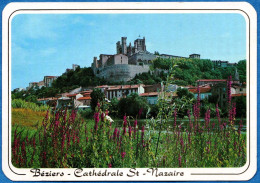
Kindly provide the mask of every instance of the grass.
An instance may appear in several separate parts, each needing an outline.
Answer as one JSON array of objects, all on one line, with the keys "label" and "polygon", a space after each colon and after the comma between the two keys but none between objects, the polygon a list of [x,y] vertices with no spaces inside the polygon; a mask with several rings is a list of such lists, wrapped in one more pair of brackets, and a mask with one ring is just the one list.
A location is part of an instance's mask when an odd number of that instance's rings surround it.
[{"label": "grass", "polygon": [[30,129],[37,129],[41,123],[44,118],[46,114],[46,112],[44,111],[33,111],[32,109],[16,108],[12,108],[11,116],[12,118],[12,126],[19,126],[24,127]]}]

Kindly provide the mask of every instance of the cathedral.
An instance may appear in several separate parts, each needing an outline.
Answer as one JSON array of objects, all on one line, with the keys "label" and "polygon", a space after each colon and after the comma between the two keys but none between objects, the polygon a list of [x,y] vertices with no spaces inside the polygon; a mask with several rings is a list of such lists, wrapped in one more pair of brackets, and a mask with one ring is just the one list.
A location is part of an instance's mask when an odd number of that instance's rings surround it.
[{"label": "cathedral", "polygon": [[[121,40],[116,43],[116,54],[110,54],[112,55],[104,54],[100,54],[99,59],[95,56],[93,60],[92,67],[94,74],[98,77],[102,77],[109,80],[114,81],[126,81],[130,80],[135,77],[136,74],[138,74],[149,71],[149,65],[152,64],[152,60],[156,59],[157,57],[164,58],[186,58],[188,57],[183,57],[172,55],[165,54],[157,55],[151,53],[147,51],[146,46],[145,37],[136,39],[132,47],[131,41],[127,46],[127,37],[122,37]],[[200,58],[200,54],[191,54],[188,58]]]}]

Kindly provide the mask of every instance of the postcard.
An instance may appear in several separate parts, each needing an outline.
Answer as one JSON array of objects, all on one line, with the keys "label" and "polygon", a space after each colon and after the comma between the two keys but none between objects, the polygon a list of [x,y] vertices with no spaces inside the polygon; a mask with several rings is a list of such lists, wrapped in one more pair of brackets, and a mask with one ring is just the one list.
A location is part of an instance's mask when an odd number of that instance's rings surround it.
[{"label": "postcard", "polygon": [[256,10],[247,2],[181,3],[172,2],[150,3],[145,2],[95,3],[88,3],[10,3],[3,9],[2,88],[3,95],[2,100],[2,165],[4,174],[11,180],[18,181],[175,181],[208,180],[216,181],[249,180],[256,174],[257,100],[257,67]]}]

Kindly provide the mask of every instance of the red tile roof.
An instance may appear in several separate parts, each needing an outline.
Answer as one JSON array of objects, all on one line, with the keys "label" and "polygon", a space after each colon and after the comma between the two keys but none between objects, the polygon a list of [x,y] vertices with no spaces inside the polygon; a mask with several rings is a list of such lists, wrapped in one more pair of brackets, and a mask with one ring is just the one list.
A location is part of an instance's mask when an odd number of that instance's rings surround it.
[{"label": "red tile roof", "polygon": [[81,97],[76,100],[91,100],[91,97]]},{"label": "red tile roof", "polygon": [[58,76],[56,76],[44,76],[48,78],[54,78]]},{"label": "red tile roof", "polygon": [[[209,93],[211,90],[211,88],[206,87],[204,88],[200,88],[200,93]],[[198,93],[197,90],[197,88],[191,88],[187,90],[191,91],[190,92],[194,93]]]},{"label": "red tile roof", "polygon": [[79,94],[68,94],[67,97],[73,97]]},{"label": "red tile roof", "polygon": [[158,96],[160,94],[157,92],[150,92],[148,93],[143,93],[138,96]]},{"label": "red tile roof", "polygon": [[246,96],[246,93],[241,93],[239,94],[231,94],[231,97],[237,97],[242,96]]},{"label": "red tile roof", "polygon": [[130,89],[137,88],[141,85],[120,85],[118,86],[114,86],[107,89],[110,90],[115,90],[126,89]]}]

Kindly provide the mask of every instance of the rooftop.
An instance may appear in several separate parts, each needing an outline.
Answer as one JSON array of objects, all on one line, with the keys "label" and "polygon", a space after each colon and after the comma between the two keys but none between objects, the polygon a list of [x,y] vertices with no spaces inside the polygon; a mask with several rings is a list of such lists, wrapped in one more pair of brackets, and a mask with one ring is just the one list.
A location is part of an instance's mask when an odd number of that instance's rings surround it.
[{"label": "rooftop", "polygon": [[143,93],[138,96],[140,96],[144,97],[153,96],[158,96],[160,94],[157,92],[150,92],[148,93]]},{"label": "rooftop", "polygon": [[76,100],[90,100],[92,98],[90,97],[81,97]]},{"label": "rooftop", "polygon": [[240,94],[231,94],[231,97],[237,97],[242,96],[246,96],[246,93],[242,93]]},{"label": "rooftop", "polygon": [[[211,90],[211,88],[207,87],[203,88],[199,88],[201,94],[202,93],[209,93]],[[198,93],[197,90],[197,88],[191,88],[187,90],[191,91],[190,92],[194,93]]]},{"label": "rooftop", "polygon": [[137,88],[141,85],[119,85],[117,86],[113,86],[107,89],[110,90],[114,90],[127,89]]}]

